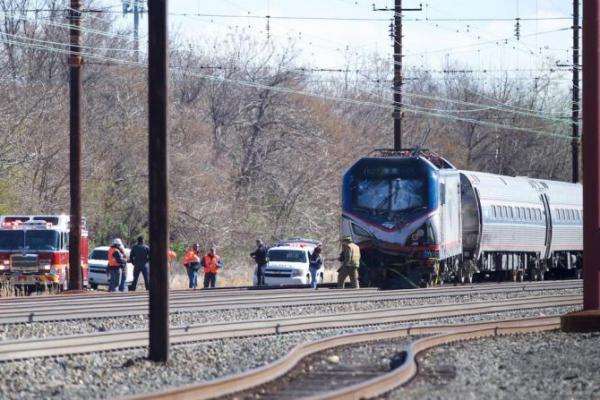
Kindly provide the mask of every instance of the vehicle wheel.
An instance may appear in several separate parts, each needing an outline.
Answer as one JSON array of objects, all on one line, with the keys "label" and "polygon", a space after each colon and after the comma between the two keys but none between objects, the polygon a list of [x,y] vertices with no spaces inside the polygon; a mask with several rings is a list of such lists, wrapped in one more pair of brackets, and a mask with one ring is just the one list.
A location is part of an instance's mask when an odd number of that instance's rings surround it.
[{"label": "vehicle wheel", "polygon": [[306,275],[306,283],[304,284],[310,285],[311,281],[311,277],[310,275]]},{"label": "vehicle wheel", "polygon": [[98,288],[98,284],[94,283],[90,283],[90,288],[93,290],[97,290]]},{"label": "vehicle wheel", "polygon": [[320,283],[323,284],[324,282],[324,276],[321,272],[320,277]]}]

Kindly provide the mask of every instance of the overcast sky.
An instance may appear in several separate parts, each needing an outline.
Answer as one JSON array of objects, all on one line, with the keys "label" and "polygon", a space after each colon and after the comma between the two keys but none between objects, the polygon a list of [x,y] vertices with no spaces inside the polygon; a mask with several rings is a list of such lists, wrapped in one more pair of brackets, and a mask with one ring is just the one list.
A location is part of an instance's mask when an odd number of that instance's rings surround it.
[{"label": "overcast sky", "polygon": [[[525,78],[546,75],[557,60],[566,63],[571,63],[572,27],[572,0],[430,0],[422,3],[423,11],[404,12],[404,63],[409,66],[420,66],[434,70],[443,69],[447,62],[456,62],[477,70],[488,70],[490,75],[499,70],[508,70],[511,75]],[[169,5],[171,13],[242,15],[260,17],[270,15],[270,40],[285,42],[290,37],[294,38],[302,52],[302,62],[320,68],[343,68],[348,58],[357,55],[376,53],[391,58],[392,51],[388,20],[394,16],[392,12],[374,12],[371,0],[170,0]],[[243,29],[257,36],[266,38],[267,18],[203,16],[184,16],[170,15],[172,32],[178,32],[193,41],[211,41],[234,28]],[[377,21],[342,21],[311,19],[278,19],[274,17],[369,18],[383,20]],[[374,3],[378,9],[393,6],[393,0],[379,0]],[[520,41],[515,38],[515,18],[521,18]],[[569,79],[569,71],[550,72],[554,78]],[[419,1],[403,0],[403,6],[407,8],[419,8]],[[131,15],[118,18],[124,24],[131,24],[132,19]],[[120,1],[108,0],[103,3],[118,6]],[[144,32],[147,20],[143,18],[142,25]],[[437,19],[457,19],[443,21]]]}]

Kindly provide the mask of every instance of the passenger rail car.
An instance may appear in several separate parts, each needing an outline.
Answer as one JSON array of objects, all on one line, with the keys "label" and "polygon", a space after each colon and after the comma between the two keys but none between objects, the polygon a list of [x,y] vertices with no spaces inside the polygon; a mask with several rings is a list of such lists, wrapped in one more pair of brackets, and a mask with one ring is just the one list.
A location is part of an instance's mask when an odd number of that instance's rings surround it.
[{"label": "passenger rail car", "polygon": [[351,236],[361,249],[363,260],[360,277],[363,284],[384,287],[414,287],[452,280],[470,283],[478,273],[501,279],[542,279],[548,270],[562,274],[580,275],[582,266],[582,185],[523,177],[512,177],[456,169],[452,164],[432,152],[412,149],[398,152],[380,150],[379,155],[360,159],[344,173],[342,188],[342,235]]}]

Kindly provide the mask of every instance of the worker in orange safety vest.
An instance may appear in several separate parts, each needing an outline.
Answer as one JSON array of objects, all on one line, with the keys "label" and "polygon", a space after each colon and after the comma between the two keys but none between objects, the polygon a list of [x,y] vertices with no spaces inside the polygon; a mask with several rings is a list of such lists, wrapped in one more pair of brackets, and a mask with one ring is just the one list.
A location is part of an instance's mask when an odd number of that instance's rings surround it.
[{"label": "worker in orange safety vest", "polygon": [[191,248],[187,251],[182,261],[183,264],[186,268],[189,280],[189,289],[196,289],[198,282],[198,272],[200,268],[199,244],[193,244]]},{"label": "worker in orange safety vest", "polygon": [[215,247],[211,247],[208,253],[201,259],[201,264],[204,268],[204,288],[215,287],[216,285],[216,278],[218,269],[222,268],[223,264],[221,257],[217,255],[215,251]]},{"label": "worker in orange safety vest", "polygon": [[108,251],[108,270],[107,270],[109,277],[109,291],[114,292],[118,290],[122,292],[126,291],[126,278],[127,270],[126,272],[127,259],[122,241],[118,238],[116,238]]}]

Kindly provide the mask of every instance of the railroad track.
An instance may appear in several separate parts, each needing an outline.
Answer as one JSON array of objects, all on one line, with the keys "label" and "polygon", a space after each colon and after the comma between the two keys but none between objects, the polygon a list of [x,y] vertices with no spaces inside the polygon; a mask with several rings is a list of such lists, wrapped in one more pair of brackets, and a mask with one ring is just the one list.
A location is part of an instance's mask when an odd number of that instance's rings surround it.
[{"label": "railroad track", "polygon": [[[380,291],[375,289],[325,290],[314,291],[305,289],[286,289],[279,291],[224,289],[217,291],[172,291],[170,299],[170,313],[249,308],[284,307],[348,303],[364,301],[383,301],[428,298],[434,297],[497,293],[524,292],[546,290],[579,289],[583,286],[581,281],[562,281],[548,282],[490,284],[389,291]],[[146,293],[134,293],[130,294],[76,295],[66,295],[49,297],[0,300],[0,324],[43,322],[142,315],[148,314],[148,298]]]},{"label": "railroad track", "polygon": [[[404,384],[417,374],[418,370],[416,355],[433,347],[454,342],[508,334],[537,332],[558,329],[560,325],[560,317],[538,317],[526,319],[505,320],[458,325],[444,325],[373,331],[332,337],[309,343],[300,344],[284,357],[268,365],[237,375],[203,383],[141,395],[127,397],[128,400],[199,399],[219,398],[240,399],[297,399],[302,398],[336,400],[372,398],[386,393]],[[332,349],[339,349],[343,346],[355,346],[359,345],[385,347],[395,343],[392,347],[395,351],[400,338],[406,338],[411,335],[431,335],[406,345],[401,358],[397,354],[390,354],[391,360],[396,356],[397,364],[386,369],[379,366],[374,369],[372,364],[340,365],[325,369],[315,366],[312,371],[308,366],[314,361],[316,356]],[[315,376],[337,380],[333,385],[321,379],[315,380]]]},{"label": "railroad track", "polygon": [[[531,309],[566,306],[577,306],[582,304],[582,296],[565,295],[561,296],[540,296],[499,301],[404,307],[400,309],[388,309],[364,312],[350,312],[319,316],[293,317],[223,323],[171,328],[170,333],[171,343],[176,344],[206,340],[278,334],[316,329],[354,327],[418,321],[438,318]],[[84,353],[142,347],[148,345],[148,330],[131,330],[129,331],[116,331],[76,336],[56,337],[40,339],[30,339],[0,342],[0,361],[8,361],[20,359]]]}]

